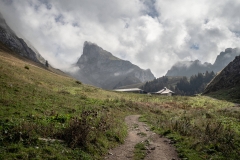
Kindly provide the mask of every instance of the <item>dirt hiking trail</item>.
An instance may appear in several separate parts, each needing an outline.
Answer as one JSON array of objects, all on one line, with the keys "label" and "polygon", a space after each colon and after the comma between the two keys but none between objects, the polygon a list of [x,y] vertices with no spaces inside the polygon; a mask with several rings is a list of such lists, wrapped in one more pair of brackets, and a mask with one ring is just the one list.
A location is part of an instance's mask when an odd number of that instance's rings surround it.
[{"label": "dirt hiking trail", "polygon": [[134,146],[139,143],[141,142],[148,141],[149,145],[145,146],[147,154],[145,158],[143,159],[148,160],[177,160],[179,159],[176,151],[174,147],[170,144],[171,142],[169,139],[160,137],[160,136],[151,131],[145,123],[141,122],[138,121],[140,115],[132,115],[127,117],[126,116],[125,121],[128,127],[128,135],[124,143],[118,147],[111,150],[109,152],[105,159],[110,160],[127,160],[134,159]]}]

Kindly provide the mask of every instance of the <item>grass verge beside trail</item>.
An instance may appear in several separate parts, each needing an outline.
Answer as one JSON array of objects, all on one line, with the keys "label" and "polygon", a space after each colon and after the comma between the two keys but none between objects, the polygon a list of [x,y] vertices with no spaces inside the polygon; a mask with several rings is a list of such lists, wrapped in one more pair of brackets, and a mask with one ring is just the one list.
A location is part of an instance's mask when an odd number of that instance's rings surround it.
[{"label": "grass verge beside trail", "polygon": [[152,112],[156,114],[147,114],[141,119],[144,119],[151,125],[153,130],[160,134],[165,136],[172,140],[172,142],[176,146],[180,156],[180,158],[197,159],[238,159],[240,156],[240,137],[239,139],[240,131],[240,108],[234,106],[234,104],[224,101],[220,101],[205,97],[173,97],[172,100],[171,105],[167,105],[165,104],[154,108]]}]

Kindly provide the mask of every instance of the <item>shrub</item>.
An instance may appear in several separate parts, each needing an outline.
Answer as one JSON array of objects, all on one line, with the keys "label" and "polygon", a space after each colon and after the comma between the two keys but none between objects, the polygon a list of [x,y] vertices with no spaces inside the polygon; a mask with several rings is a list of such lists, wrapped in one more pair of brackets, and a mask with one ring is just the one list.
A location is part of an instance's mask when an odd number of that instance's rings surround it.
[{"label": "shrub", "polygon": [[25,67],[24,68],[28,70],[29,70],[29,66],[25,65]]},{"label": "shrub", "polygon": [[77,80],[78,81],[74,81],[78,84],[83,84],[81,82]]},{"label": "shrub", "polygon": [[35,133],[38,129],[39,131],[41,127],[36,125],[37,124],[26,122],[24,122],[17,124],[17,122],[1,122],[1,133],[0,131],[1,143],[3,143],[4,144],[13,142],[14,143],[21,142],[19,141],[23,142],[23,144],[31,145],[36,144],[37,139],[35,135]]},{"label": "shrub", "polygon": [[102,116],[104,115],[98,115],[100,114],[96,111],[83,111],[79,117],[75,117],[70,120],[66,128],[64,128],[62,132],[59,134],[60,138],[66,141],[69,146],[69,147],[73,148],[78,147],[86,147],[88,143],[92,142],[92,143],[96,142],[96,137],[97,137],[96,133],[100,133],[106,131],[109,127],[106,121],[107,121],[107,117]]}]

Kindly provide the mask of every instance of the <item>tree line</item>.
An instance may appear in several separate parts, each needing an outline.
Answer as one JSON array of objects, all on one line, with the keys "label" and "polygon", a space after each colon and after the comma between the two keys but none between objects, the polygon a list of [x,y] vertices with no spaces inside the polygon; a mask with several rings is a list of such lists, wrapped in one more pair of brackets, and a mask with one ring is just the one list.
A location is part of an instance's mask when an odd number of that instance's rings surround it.
[{"label": "tree line", "polygon": [[215,77],[215,73],[213,71],[211,72],[206,71],[205,73],[199,73],[196,75],[192,75],[189,80],[187,77],[169,77],[164,76],[153,80],[154,81],[147,82],[140,88],[148,92],[156,92],[166,87],[175,92],[176,94],[181,95],[192,95],[197,94],[203,92],[207,84]]}]

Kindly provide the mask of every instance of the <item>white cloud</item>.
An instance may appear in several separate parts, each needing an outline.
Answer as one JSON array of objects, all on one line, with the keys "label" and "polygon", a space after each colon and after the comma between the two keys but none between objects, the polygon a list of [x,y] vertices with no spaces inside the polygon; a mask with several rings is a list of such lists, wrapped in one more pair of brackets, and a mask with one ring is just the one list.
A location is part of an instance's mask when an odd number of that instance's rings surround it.
[{"label": "white cloud", "polygon": [[167,72],[173,64],[180,60],[193,60],[198,59],[204,62],[213,62],[218,54],[226,48],[233,47],[240,47],[240,4],[239,0],[233,0],[229,1],[223,0],[216,1],[212,0],[184,0],[180,1],[174,0],[169,1],[163,0],[105,0],[101,1],[97,0],[48,0],[30,0],[20,1],[0,0],[0,10],[10,27],[21,37],[25,38],[55,67],[68,70],[78,59],[82,53],[83,45],[84,41],[90,41],[95,43],[119,57],[130,61],[143,68],[150,68],[157,77],[161,76]]}]

